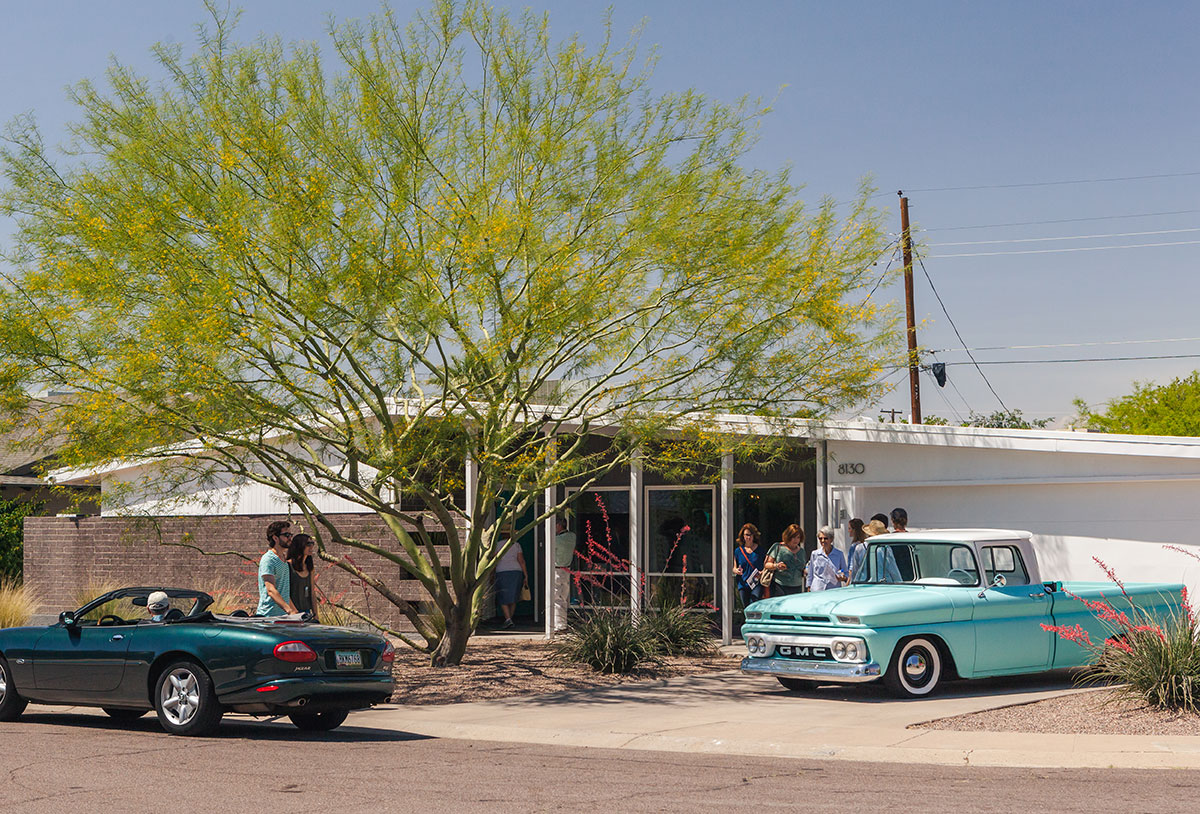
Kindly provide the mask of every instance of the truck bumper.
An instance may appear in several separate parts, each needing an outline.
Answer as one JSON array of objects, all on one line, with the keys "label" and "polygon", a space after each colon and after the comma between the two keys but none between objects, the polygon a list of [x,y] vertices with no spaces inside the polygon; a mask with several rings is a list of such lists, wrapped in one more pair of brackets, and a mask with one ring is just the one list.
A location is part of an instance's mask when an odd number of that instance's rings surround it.
[{"label": "truck bumper", "polygon": [[744,674],[762,674],[826,682],[849,683],[861,683],[878,679],[881,673],[880,665],[874,662],[860,663],[828,662],[807,661],[781,658],[765,658],[747,657],[742,660],[740,668]]}]

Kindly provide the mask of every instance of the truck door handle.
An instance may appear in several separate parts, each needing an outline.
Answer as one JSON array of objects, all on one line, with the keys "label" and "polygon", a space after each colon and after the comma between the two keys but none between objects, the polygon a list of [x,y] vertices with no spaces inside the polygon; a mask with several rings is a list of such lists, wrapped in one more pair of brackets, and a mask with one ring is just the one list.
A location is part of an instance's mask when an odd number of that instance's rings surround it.
[{"label": "truck door handle", "polygon": [[111,641],[118,641],[123,640],[124,637],[123,634],[116,634],[111,637]]}]

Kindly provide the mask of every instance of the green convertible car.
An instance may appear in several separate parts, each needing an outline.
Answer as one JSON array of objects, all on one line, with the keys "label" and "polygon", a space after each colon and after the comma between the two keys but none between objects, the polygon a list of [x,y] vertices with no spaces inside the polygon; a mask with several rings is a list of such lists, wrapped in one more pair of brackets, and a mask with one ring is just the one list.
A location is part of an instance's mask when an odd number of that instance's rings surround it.
[{"label": "green convertible car", "polygon": [[[211,735],[226,712],[288,717],[299,729],[326,731],[340,726],[350,711],[388,701],[393,691],[394,647],[382,637],[363,632],[308,623],[297,617],[216,616],[209,611],[214,598],[200,591],[155,587],[131,587],[104,594],[75,611],[64,611],[53,626],[0,629],[0,721],[17,720],[29,702],[100,707],[115,719],[135,719],[154,709],[164,730],[179,735]],[[173,607],[151,618],[146,608],[149,596],[164,591]]]},{"label": "green convertible car", "polygon": [[1079,600],[1105,600],[1119,611],[1129,611],[1130,604],[1163,621],[1179,611],[1183,584],[1124,584],[1124,592],[1113,582],[1063,582],[1046,579],[1040,572],[1030,532],[986,529],[962,529],[888,534],[870,538],[863,565],[847,587],[762,600],[749,605],[742,631],[749,655],[740,663],[743,673],[775,676],[786,688],[799,692],[823,683],[853,683],[880,680],[900,698],[930,695],[945,678],[974,678],[1032,673],[1087,664],[1092,655],[1078,644],[1061,639],[1046,627],[1079,625],[1098,643],[1113,633]]}]

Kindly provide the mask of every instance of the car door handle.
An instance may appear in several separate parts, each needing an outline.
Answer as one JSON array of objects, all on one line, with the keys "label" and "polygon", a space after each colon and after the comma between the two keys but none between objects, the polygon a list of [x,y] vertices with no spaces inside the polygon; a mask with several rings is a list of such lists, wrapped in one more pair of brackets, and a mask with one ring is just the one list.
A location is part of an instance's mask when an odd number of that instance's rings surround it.
[{"label": "car door handle", "polygon": [[123,634],[116,634],[111,637],[111,641],[118,641],[123,640],[124,637]]},{"label": "car door handle", "polygon": [[1027,594],[1031,598],[1038,598],[1046,596],[1046,594],[1043,590],[1043,592],[1033,593]]}]

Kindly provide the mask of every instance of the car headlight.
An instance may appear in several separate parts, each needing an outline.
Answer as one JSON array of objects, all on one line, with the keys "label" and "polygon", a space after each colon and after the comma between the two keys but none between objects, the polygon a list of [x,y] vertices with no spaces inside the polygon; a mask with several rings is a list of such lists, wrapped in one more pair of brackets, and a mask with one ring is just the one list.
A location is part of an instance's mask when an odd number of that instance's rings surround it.
[{"label": "car headlight", "polygon": [[845,660],[847,647],[845,642],[840,641],[836,641],[833,646],[833,651],[834,657],[838,660]]}]

